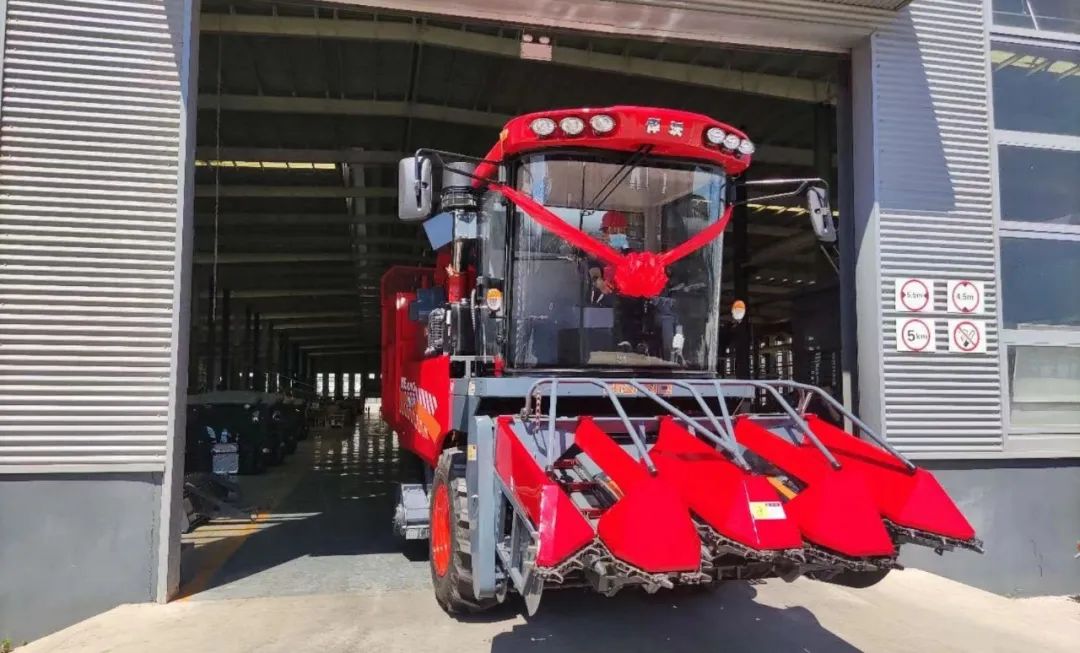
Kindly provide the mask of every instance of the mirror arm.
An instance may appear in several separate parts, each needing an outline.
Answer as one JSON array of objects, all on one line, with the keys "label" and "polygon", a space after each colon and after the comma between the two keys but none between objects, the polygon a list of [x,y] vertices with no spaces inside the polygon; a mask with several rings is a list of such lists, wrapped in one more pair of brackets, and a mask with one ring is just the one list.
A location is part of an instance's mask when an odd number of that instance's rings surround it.
[{"label": "mirror arm", "polygon": [[823,186],[828,189],[829,185],[824,179],[818,178],[791,178],[789,179],[776,179],[756,180],[743,182],[744,186],[752,187],[771,186],[790,184],[800,184],[801,188],[812,184]]},{"label": "mirror arm", "polygon": [[490,181],[490,179],[479,176],[471,172],[455,168],[447,164],[443,158],[444,155],[453,158],[478,163],[484,163],[498,166],[504,162],[500,160],[492,160],[454,152],[438,150],[426,148],[421,148],[415,151],[417,174],[417,178],[419,179],[422,158],[426,156],[435,160],[443,168],[478,181],[486,183]]},{"label": "mirror arm", "polygon": [[748,198],[738,201],[732,203],[732,206],[739,206],[763,200],[768,200],[799,196],[805,192],[805,186],[801,186],[795,190],[788,192],[779,193]]},{"label": "mirror arm", "polygon": [[798,196],[806,192],[807,189],[813,186],[823,186],[828,194],[828,184],[825,180],[818,178],[806,178],[802,179],[774,179],[742,182],[744,187],[761,187],[791,184],[798,184],[797,188],[791,191],[747,198],[743,200],[732,203],[732,206],[739,206],[754,202]]}]

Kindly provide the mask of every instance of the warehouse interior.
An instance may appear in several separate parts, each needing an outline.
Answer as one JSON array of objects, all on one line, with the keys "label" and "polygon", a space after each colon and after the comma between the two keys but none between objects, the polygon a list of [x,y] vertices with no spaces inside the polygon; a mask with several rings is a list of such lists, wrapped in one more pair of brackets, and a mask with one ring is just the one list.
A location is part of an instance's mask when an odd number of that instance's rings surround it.
[{"label": "warehouse interior", "polygon": [[[322,410],[333,400],[351,403],[355,423],[330,439],[325,414],[291,460],[259,477],[239,477],[262,516],[253,527],[233,520],[201,537],[208,524],[186,535],[182,594],[212,590],[276,568],[283,574],[264,585],[294,582],[298,592],[326,567],[284,571],[301,559],[332,556],[385,556],[408,567],[405,577],[426,576],[423,553],[399,548],[389,534],[396,460],[392,436],[378,426],[377,409],[363,400],[379,394],[379,278],[389,266],[434,264],[421,226],[396,219],[397,160],[421,146],[482,156],[509,117],[536,110],[576,106],[653,105],[702,112],[746,131],[758,146],[748,179],[820,176],[830,181],[836,208],[837,96],[844,64],[842,56],[652,41],[371,11],[328,4],[205,0],[202,4],[199,66],[189,391],[254,390],[322,398]],[[821,248],[799,203],[753,202],[737,214],[725,238],[722,307],[745,300],[748,318],[721,331],[724,375],[794,378],[840,391],[840,299],[836,252]],[[240,592],[260,592],[258,582]]]}]

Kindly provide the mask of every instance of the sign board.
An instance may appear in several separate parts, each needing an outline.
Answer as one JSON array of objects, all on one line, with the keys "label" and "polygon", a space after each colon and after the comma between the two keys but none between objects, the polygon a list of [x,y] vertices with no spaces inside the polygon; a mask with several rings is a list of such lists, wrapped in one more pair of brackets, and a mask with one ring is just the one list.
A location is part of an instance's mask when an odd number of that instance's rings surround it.
[{"label": "sign board", "polygon": [[896,351],[924,353],[936,351],[935,320],[922,318],[896,318]]},{"label": "sign board", "polygon": [[984,309],[983,304],[985,292],[985,284],[981,281],[958,280],[947,282],[947,312],[951,313],[972,314],[982,314]]},{"label": "sign board", "polygon": [[948,321],[949,345],[949,351],[955,353],[986,353],[986,322],[982,320],[957,319]]},{"label": "sign board", "polygon": [[897,278],[895,282],[895,311],[912,312],[918,313],[934,311],[934,284],[932,280],[917,278]]}]

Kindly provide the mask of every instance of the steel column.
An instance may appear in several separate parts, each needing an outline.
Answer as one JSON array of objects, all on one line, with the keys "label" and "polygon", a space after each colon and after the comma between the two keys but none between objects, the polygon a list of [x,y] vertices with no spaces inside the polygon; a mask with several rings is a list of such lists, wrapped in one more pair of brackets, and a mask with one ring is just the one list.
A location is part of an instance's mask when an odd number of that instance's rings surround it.
[{"label": "steel column", "polygon": [[221,340],[220,363],[220,381],[218,385],[219,389],[229,390],[231,386],[230,352],[231,334],[230,330],[231,326],[230,321],[231,312],[230,301],[230,291],[227,289],[223,289],[222,294],[221,331],[222,335]]},{"label": "steel column", "polygon": [[262,335],[260,314],[256,312],[253,315],[251,348],[252,368],[252,374],[250,388],[253,390],[260,390],[264,389],[263,367],[260,355],[260,343]]},{"label": "steel column", "polygon": [[[836,191],[839,212],[838,237],[840,253],[839,268],[840,272],[841,382],[842,403],[846,409],[852,412],[857,404],[858,368],[857,307],[855,293],[855,248],[854,171],[851,66],[847,61],[840,63],[836,124],[837,156],[838,163]],[[845,415],[845,430],[851,431],[852,425]]]},{"label": "steel column", "polygon": [[215,324],[217,304],[217,293],[215,276],[209,274],[208,293],[206,336],[205,374],[204,387],[205,391],[213,391],[217,386],[217,365],[215,347],[216,326]]},{"label": "steel column", "polygon": [[[751,360],[750,355],[752,335],[750,325],[751,317],[755,308],[748,301],[750,271],[747,267],[748,261],[748,234],[749,210],[746,204],[734,207],[732,216],[733,262],[732,268],[733,272],[734,299],[747,302],[747,310],[745,318],[733,328],[732,344],[735,350],[734,371],[736,377],[749,378],[751,371]],[[736,194],[736,201],[746,200],[746,187],[738,187]]]},{"label": "steel column", "polygon": [[250,390],[252,385],[251,373],[252,369],[252,351],[251,347],[253,314],[251,307],[248,304],[245,308],[245,320],[242,357],[243,361],[241,366],[242,380],[238,387]]}]

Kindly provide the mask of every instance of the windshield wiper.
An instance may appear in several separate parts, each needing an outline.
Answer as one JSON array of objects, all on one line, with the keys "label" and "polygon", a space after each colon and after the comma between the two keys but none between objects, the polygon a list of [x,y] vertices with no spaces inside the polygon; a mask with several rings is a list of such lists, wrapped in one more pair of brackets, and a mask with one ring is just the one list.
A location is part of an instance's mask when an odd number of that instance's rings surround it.
[{"label": "windshield wiper", "polygon": [[632,170],[634,166],[652,151],[653,145],[646,144],[639,147],[631,155],[598,191],[591,201],[581,209],[581,214],[586,215],[595,212],[597,207],[605,201]]}]

